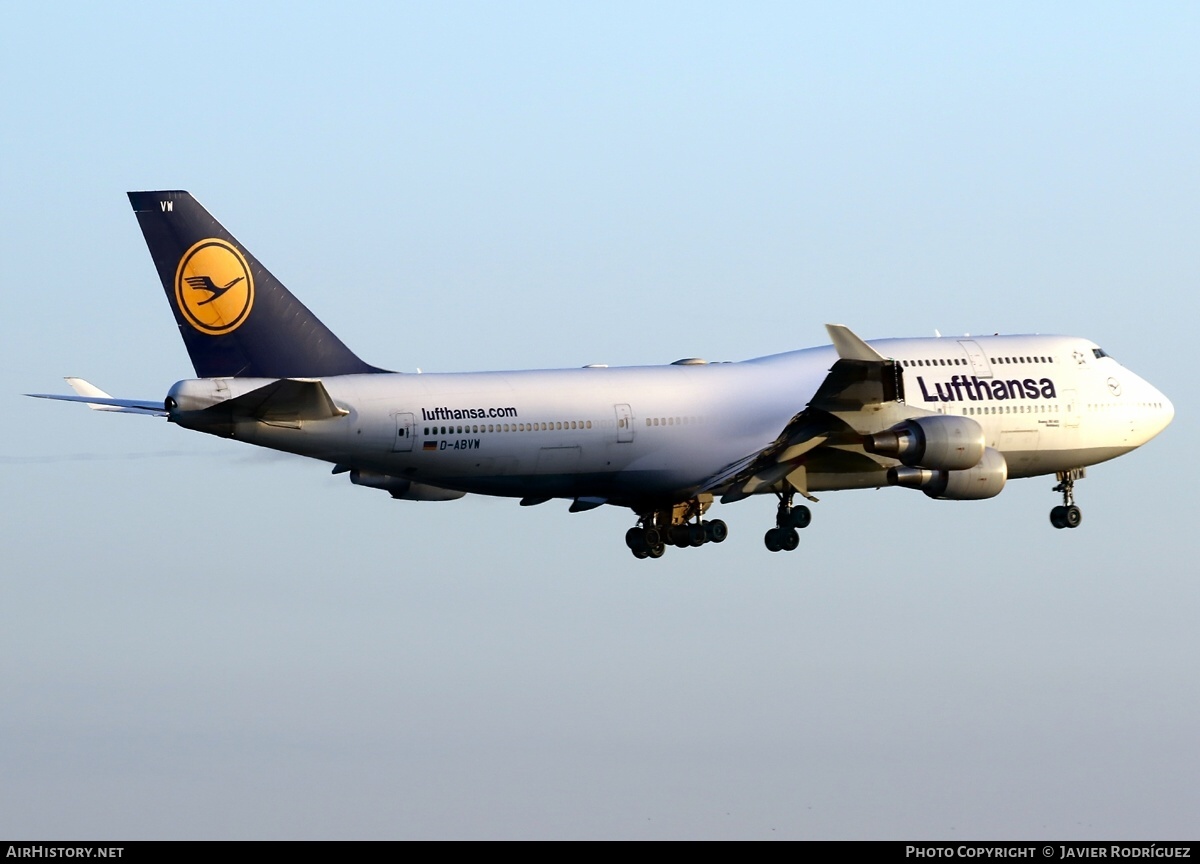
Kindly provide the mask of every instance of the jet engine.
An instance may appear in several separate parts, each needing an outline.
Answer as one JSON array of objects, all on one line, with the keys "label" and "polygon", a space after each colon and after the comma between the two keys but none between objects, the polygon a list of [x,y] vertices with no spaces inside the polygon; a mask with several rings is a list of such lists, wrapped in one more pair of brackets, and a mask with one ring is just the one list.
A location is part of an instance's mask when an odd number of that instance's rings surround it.
[{"label": "jet engine", "polygon": [[889,485],[920,489],[931,498],[947,500],[975,500],[995,497],[1003,488],[1007,479],[1007,465],[1002,453],[992,448],[986,447],[977,465],[965,470],[934,470],[912,467],[894,467],[888,470],[887,477]]},{"label": "jet engine", "polygon": [[868,452],[897,459],[907,466],[954,471],[972,468],[980,462],[986,446],[984,432],[977,422],[967,417],[944,415],[932,415],[907,420],[887,430],[866,437],[862,445]]}]

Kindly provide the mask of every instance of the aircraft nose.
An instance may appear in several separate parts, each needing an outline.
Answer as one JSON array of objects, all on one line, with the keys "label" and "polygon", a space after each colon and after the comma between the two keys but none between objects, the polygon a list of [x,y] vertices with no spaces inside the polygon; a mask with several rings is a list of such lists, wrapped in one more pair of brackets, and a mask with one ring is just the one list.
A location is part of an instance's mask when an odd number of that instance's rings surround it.
[{"label": "aircraft nose", "polygon": [[1161,423],[1160,431],[1172,422],[1175,415],[1175,410],[1172,402],[1163,394],[1159,391],[1158,395],[1161,405],[1160,421]]},{"label": "aircraft nose", "polygon": [[1162,392],[1151,386],[1150,390],[1149,403],[1153,410],[1153,416],[1155,421],[1155,427],[1151,433],[1151,437],[1160,433],[1171,423],[1175,415],[1175,410],[1172,402]]}]

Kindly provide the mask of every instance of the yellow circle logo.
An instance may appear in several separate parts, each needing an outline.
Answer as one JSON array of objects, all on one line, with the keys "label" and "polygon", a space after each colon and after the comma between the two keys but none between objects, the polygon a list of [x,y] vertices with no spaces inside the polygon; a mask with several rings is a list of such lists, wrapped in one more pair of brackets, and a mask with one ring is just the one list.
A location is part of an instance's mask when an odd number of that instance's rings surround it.
[{"label": "yellow circle logo", "polygon": [[254,297],[253,277],[245,258],[234,246],[223,240],[213,238],[200,241],[191,247],[180,259],[175,278],[175,297],[178,308],[192,327],[209,335],[223,335],[236,330],[247,318],[252,308]]}]

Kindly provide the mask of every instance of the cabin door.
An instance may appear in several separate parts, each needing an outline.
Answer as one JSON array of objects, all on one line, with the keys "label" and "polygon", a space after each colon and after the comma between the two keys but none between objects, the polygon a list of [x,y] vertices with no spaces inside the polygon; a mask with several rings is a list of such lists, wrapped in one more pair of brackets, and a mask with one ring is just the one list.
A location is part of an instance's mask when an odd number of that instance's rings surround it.
[{"label": "cabin door", "polygon": [[415,430],[414,414],[407,412],[397,412],[395,416],[396,424],[396,433],[393,439],[393,452],[408,452],[412,450]]},{"label": "cabin door", "polygon": [[618,443],[628,443],[633,441],[634,434],[632,413],[629,404],[618,404],[614,406],[616,415],[617,433],[617,439]]}]

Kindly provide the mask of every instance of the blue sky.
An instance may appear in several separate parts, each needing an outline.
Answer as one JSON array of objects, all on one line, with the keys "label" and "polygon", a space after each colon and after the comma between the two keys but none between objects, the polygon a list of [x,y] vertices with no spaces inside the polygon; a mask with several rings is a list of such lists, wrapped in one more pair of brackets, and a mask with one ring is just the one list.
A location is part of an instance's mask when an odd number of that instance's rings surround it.
[{"label": "blue sky", "polygon": [[[13,5],[0,38],[0,247],[7,314],[0,316],[0,398],[8,408],[2,450],[0,665],[0,834],[45,837],[1151,838],[1191,835],[1200,806],[1196,783],[1197,538],[1192,523],[1195,374],[1182,354],[1193,342],[1200,194],[1200,13],[1192,4],[755,4],[508,4],[208,4],[201,9],[121,2],[97,7]],[[721,509],[732,535],[726,544],[637,563],[620,542],[629,514],[478,498],[447,504],[395,502],[303,460],[267,454],[151,421],[23,399],[78,374],[119,395],[154,399],[192,372],[124,193],[153,188],[187,188],[366,361],[396,369],[438,371],[668,362],[684,355],[736,360],[824,342],[824,322],[845,322],[865,337],[998,332],[1074,333],[1092,338],[1175,401],[1176,422],[1142,451],[1094,469],[1076,489],[1086,518],[1078,532],[1049,527],[1052,479],[1019,480],[990,502],[935,502],[905,490],[825,494],[792,556],[761,549],[773,505],[753,500]]]}]

